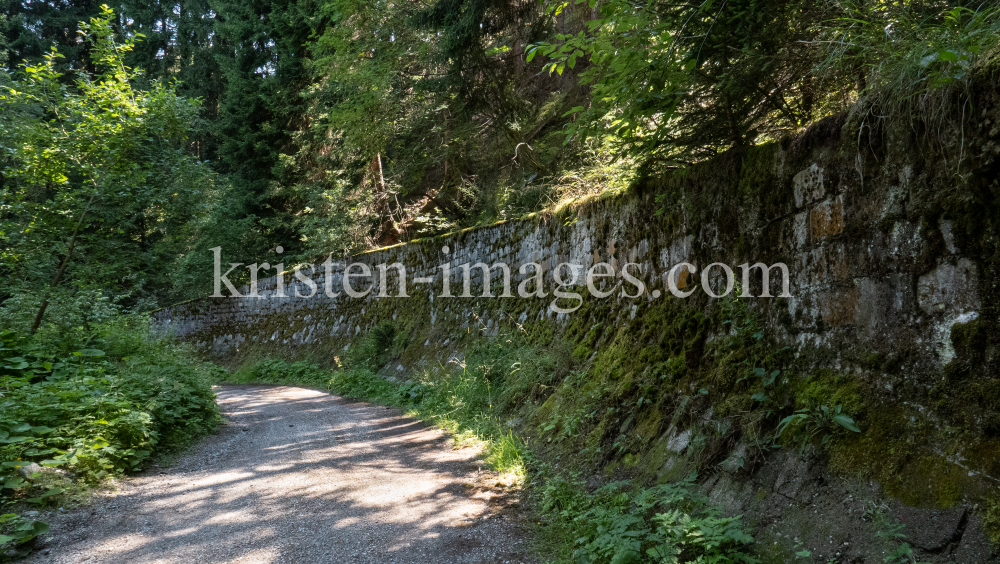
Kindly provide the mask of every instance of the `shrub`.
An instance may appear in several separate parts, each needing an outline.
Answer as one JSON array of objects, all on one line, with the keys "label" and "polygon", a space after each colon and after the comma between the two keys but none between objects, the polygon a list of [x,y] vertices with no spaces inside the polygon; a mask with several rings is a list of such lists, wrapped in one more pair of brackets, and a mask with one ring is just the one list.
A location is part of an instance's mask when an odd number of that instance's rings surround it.
[{"label": "shrub", "polygon": [[[59,352],[66,342],[46,341],[42,335],[30,340],[6,329],[0,332],[0,502],[7,504],[20,501],[43,504],[59,499],[74,480],[91,483],[138,468],[155,453],[174,452],[214,429],[220,418],[210,380],[219,368],[196,360],[188,350],[150,336],[147,320],[140,318],[118,318],[100,327],[86,343],[77,343],[74,351],[65,355]],[[22,475],[18,469],[37,463],[52,480]],[[38,531],[38,527],[13,518],[6,519],[9,531]],[[7,534],[2,543],[22,543],[26,536]]]},{"label": "shrub", "polygon": [[753,564],[761,562],[743,551],[754,541],[744,530],[740,517],[720,517],[705,497],[692,489],[694,477],[676,484],[665,484],[637,490],[627,481],[613,482],[588,495],[579,484],[561,476],[555,476],[546,480],[540,491],[542,509],[557,518],[556,525],[568,536],[575,539],[574,561],[589,564],[625,564],[643,562],[737,564]]}]

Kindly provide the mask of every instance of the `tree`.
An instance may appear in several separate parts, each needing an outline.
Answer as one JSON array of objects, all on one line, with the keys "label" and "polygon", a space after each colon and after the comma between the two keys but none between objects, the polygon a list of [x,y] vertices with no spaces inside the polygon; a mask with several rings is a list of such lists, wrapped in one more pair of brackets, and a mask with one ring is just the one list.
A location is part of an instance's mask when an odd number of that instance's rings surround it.
[{"label": "tree", "polygon": [[112,29],[113,13],[104,5],[100,15],[81,25],[81,33],[88,42],[94,72],[76,71],[74,84],[68,85],[56,67],[61,55],[54,46],[39,65],[24,64],[22,76],[2,87],[0,141],[8,158],[0,200],[8,212],[2,217],[5,248],[0,256],[5,273],[29,292],[43,285],[32,331],[37,330],[52,297],[69,281],[101,287],[136,299],[151,297],[168,282],[164,278],[171,262],[189,245],[187,226],[203,213],[213,183],[207,166],[185,154],[186,141],[197,120],[198,101],[177,96],[173,86],[161,80],[150,81],[148,91],[133,86],[143,75],[125,65],[123,55],[133,49],[139,36],[116,40]]},{"label": "tree", "polygon": [[0,20],[0,34],[7,38],[9,54],[6,64],[9,71],[14,71],[25,61],[34,64],[40,63],[54,44],[63,57],[55,62],[59,71],[64,72],[71,68],[78,68],[89,65],[88,45],[78,41],[77,31],[79,22],[88,20],[99,13],[98,5],[88,0],[42,0],[26,2],[19,0],[0,0],[0,10],[6,17]]},{"label": "tree", "polygon": [[[529,48],[528,60],[541,53],[552,58],[545,68],[558,75],[586,61],[590,65],[579,74],[582,82],[591,86],[590,105],[574,107],[570,113],[580,114],[580,119],[566,129],[567,136],[585,135],[611,127],[623,150],[644,158],[682,164],[710,156],[725,148],[749,146],[758,138],[775,137],[781,132],[802,126],[812,115],[814,94],[808,78],[821,58],[806,40],[813,38],[812,24],[823,19],[821,4],[797,0],[706,0],[694,3],[638,2],[627,0],[610,0],[597,5],[598,13],[578,34],[556,34],[551,42],[540,42]],[[570,4],[565,2],[550,7],[554,16]]]}]

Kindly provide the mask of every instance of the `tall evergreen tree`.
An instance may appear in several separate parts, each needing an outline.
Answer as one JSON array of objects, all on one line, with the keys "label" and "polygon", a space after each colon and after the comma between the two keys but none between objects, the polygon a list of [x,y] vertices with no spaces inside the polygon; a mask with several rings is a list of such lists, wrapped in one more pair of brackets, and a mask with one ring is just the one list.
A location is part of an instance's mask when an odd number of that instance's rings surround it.
[{"label": "tall evergreen tree", "polygon": [[8,44],[7,70],[11,71],[24,61],[38,64],[54,45],[64,58],[60,60],[57,68],[62,72],[71,69],[89,68],[88,44],[79,40],[79,22],[88,21],[100,13],[100,5],[90,0],[43,0],[26,2],[22,0],[0,0],[0,12],[6,16],[0,23],[0,33],[5,37]]}]

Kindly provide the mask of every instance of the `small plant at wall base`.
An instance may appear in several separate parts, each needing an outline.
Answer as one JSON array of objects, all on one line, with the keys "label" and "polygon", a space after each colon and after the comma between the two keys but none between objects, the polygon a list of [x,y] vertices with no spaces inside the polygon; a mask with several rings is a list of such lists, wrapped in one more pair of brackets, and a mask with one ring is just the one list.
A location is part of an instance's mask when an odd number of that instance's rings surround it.
[{"label": "small plant at wall base", "polygon": [[628,481],[611,482],[588,495],[581,480],[555,473],[552,465],[540,464],[534,479],[543,483],[538,494],[541,510],[551,518],[555,532],[547,534],[573,539],[572,561],[590,564],[626,564],[644,562],[668,563],[683,562],[709,562],[721,564],[755,564],[761,562],[746,551],[754,540],[745,531],[740,517],[721,518],[704,496],[694,491],[694,476],[674,484],[664,484],[648,488],[636,488]]}]

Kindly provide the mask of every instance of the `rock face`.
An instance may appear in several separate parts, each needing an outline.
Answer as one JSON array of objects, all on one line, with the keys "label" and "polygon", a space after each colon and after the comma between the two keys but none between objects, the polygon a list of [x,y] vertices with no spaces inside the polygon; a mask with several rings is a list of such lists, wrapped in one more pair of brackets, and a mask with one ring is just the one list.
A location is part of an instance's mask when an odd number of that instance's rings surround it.
[{"label": "rock face", "polygon": [[[628,403],[631,416],[597,416],[563,441],[570,452],[603,447],[594,464],[670,480],[693,468],[714,473],[703,487],[732,511],[754,510],[764,522],[779,520],[827,532],[829,546],[842,529],[845,562],[882,561],[860,551],[876,549],[874,522],[905,523],[924,560],[943,562],[962,551],[964,562],[984,562],[990,551],[983,535],[1000,527],[972,508],[994,506],[991,490],[1000,477],[1000,399],[1000,287],[994,282],[1000,263],[999,105],[991,85],[974,105],[984,113],[956,139],[937,139],[951,154],[929,147],[906,131],[890,132],[860,148],[842,116],[829,118],[797,136],[641,182],[629,191],[564,209],[356,255],[352,287],[358,298],[348,295],[342,266],[327,272],[318,264],[308,283],[288,274],[260,281],[256,297],[208,297],[158,311],[155,325],[221,357],[253,350],[293,357],[304,353],[332,359],[380,323],[393,321],[412,336],[401,360],[384,371],[393,380],[461,361],[469,340],[517,327],[545,344],[561,338],[589,380],[618,395],[597,400],[601,413]],[[843,404],[864,431],[858,437],[830,426],[831,444],[782,467],[762,447],[780,418],[796,409]],[[748,361],[780,368],[785,404],[768,406],[771,390],[740,383],[723,347],[735,330],[723,314],[726,288],[752,311],[770,348]],[[579,386],[557,384],[552,390],[533,391],[528,411],[546,412],[577,403]],[[588,289],[585,274],[605,262],[614,277],[596,283],[618,283],[605,298]],[[837,495],[862,488],[876,509],[856,503],[848,514]],[[544,270],[543,291],[534,295],[531,262]],[[511,275],[508,293],[500,266],[484,273],[479,263],[508,265]],[[731,421],[752,412],[763,413],[755,426]],[[846,515],[868,519],[860,530],[848,525]],[[759,267],[770,266],[766,297]],[[788,549],[794,540],[776,536],[771,540]],[[406,269],[405,289],[398,279],[396,264]],[[884,499],[900,499],[901,505],[880,509]],[[642,293],[626,280],[625,272],[643,284]],[[856,484],[836,481],[845,476],[860,476]],[[922,507],[913,517],[900,507]]]}]

